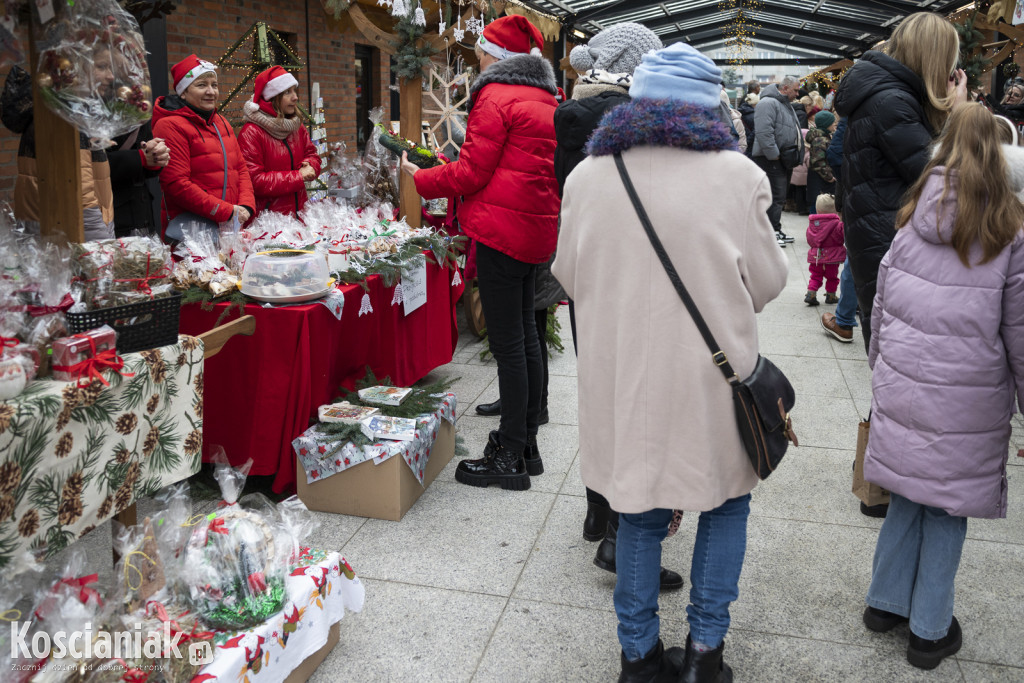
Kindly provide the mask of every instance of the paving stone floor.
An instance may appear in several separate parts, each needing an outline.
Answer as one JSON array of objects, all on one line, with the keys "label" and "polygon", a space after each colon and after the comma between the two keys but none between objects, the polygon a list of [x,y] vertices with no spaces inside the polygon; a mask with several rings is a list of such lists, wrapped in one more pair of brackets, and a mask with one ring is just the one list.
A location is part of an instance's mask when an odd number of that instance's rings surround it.
[{"label": "paving stone floor", "polygon": [[[546,470],[525,493],[477,489],[454,482],[455,459],[400,523],[317,513],[323,523],[314,544],[341,550],[366,583],[366,607],[361,614],[344,617],[340,643],[311,679],[317,683],[397,681],[615,681],[620,665],[612,598],[614,576],[591,564],[596,547],[580,535],[586,504],[579,469],[575,368],[566,309],[559,312],[568,351],[550,361],[550,424],[542,427],[538,439]],[[1024,461],[1011,456],[1009,517],[1005,521],[970,521],[957,585],[956,612],[964,628],[963,650],[930,673],[913,668],[905,660],[906,626],[884,635],[867,632],[860,620],[879,521],[862,516],[849,488],[858,421],[870,408],[870,375],[859,331],[854,344],[841,344],[823,334],[818,317],[832,306],[807,307],[802,301],[807,283],[805,218],[785,213],[784,229],[798,240],[786,250],[791,270],[785,292],[758,317],[762,351],[789,374],[799,397],[793,416],[802,447],[790,451],[782,468],[754,491],[745,564],[725,654],[740,681],[1024,681],[1024,649],[1019,631],[1024,607]],[[472,454],[480,452],[496,420],[476,417],[472,406],[498,398],[495,363],[479,361],[480,344],[464,332],[452,363],[433,372],[431,378],[458,377],[459,430]],[[686,640],[686,589],[661,598],[662,637],[670,647]],[[663,564],[688,576],[697,515],[687,515],[679,534],[665,543]],[[100,565],[109,555],[109,530],[99,529],[87,538],[90,554]],[[1024,421],[1016,417],[1011,455],[1024,446]]]}]

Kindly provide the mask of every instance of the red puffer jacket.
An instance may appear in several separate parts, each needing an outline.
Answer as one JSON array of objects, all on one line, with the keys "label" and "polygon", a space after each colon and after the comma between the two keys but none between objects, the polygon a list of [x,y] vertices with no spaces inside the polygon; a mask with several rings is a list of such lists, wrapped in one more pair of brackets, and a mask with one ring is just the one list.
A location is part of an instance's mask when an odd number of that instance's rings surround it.
[{"label": "red puffer jacket", "polygon": [[168,221],[184,211],[221,222],[230,220],[236,205],[255,208],[252,184],[238,142],[228,121],[215,111],[208,122],[187,106],[179,96],[170,95],[158,98],[154,108],[152,129],[154,137],[163,138],[170,151],[170,162],[160,174],[160,183],[164,196],[162,223],[165,229]]},{"label": "red puffer jacket", "polygon": [[247,120],[239,133],[238,139],[252,182],[256,203],[254,217],[265,210],[286,214],[298,214],[307,201],[307,192],[299,170],[303,162],[309,163],[319,176],[321,161],[306,129],[303,125],[283,140],[276,138],[255,122]]},{"label": "red puffer jacket", "polygon": [[540,56],[522,55],[499,61],[488,68],[471,86],[472,109],[467,124],[466,138],[457,162],[417,172],[414,177],[417,191],[427,199],[464,194],[464,202],[458,212],[460,223],[470,237],[513,258],[528,263],[545,263],[554,251],[557,243],[557,223],[560,204],[554,169],[555,134],[554,117],[557,90],[551,65]]}]

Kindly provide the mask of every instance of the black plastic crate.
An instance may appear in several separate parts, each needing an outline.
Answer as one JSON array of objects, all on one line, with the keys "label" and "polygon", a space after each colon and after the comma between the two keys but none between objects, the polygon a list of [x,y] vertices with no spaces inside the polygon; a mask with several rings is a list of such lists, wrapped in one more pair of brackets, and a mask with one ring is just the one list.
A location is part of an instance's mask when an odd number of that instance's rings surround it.
[{"label": "black plastic crate", "polygon": [[181,300],[181,293],[176,293],[171,296],[152,300],[78,313],[67,313],[66,318],[70,334],[78,334],[107,324],[117,332],[116,350],[121,354],[136,352],[174,344],[178,338]]}]

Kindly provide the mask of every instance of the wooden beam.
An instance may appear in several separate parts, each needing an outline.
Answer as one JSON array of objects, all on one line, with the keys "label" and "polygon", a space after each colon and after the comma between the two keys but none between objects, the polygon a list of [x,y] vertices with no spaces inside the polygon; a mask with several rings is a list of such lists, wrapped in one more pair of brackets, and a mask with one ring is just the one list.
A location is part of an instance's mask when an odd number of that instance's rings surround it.
[{"label": "wooden beam", "polygon": [[396,39],[393,34],[378,27],[367,17],[360,5],[353,2],[349,9],[348,14],[357,28],[367,41],[384,53],[390,55],[395,53],[396,47],[392,41]]},{"label": "wooden beam", "polygon": [[[79,133],[77,129],[49,110],[36,82],[35,67],[39,60],[33,35],[34,31],[30,30],[30,63],[32,70],[32,83],[39,221],[42,235],[65,238],[69,242],[80,243],[84,241],[81,170]],[[32,22],[34,26],[37,21],[33,12]]]},{"label": "wooden beam", "polygon": [[[411,79],[400,79],[400,101],[401,105],[400,128],[400,136],[418,143],[422,135],[422,77]],[[401,207],[400,214],[404,216],[410,226],[416,228],[422,226],[422,210],[421,199],[416,190],[412,177],[400,171],[400,193]]]},{"label": "wooden beam", "polygon": [[255,318],[251,315],[245,315],[235,320],[212,329],[198,336],[204,345],[204,359],[208,359],[219,353],[228,340],[236,334],[250,336],[255,333]]}]

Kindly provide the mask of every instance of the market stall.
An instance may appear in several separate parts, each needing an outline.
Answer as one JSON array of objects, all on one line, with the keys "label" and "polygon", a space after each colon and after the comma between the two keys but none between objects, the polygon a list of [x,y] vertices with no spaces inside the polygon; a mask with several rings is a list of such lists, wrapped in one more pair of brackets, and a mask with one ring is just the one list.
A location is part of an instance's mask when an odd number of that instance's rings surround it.
[{"label": "market stall", "polygon": [[[319,405],[329,402],[343,387],[352,388],[369,366],[378,377],[389,376],[395,384],[410,385],[433,369],[450,361],[458,339],[454,307],[463,290],[461,282],[453,283],[453,272],[427,259],[424,304],[407,315],[401,302],[395,300],[395,285],[387,288],[379,275],[367,277],[368,292],[358,285],[341,286],[342,300],[340,318],[326,304],[316,303],[276,308],[247,304],[244,312],[257,318],[257,335],[239,341],[230,354],[210,360],[207,370],[206,444],[222,446],[233,463],[253,458],[253,475],[275,475],[274,491],[285,491],[295,486],[295,461],[290,442],[307,428]],[[198,304],[183,307],[181,329],[196,333],[213,327],[228,304],[222,303],[205,312]],[[365,310],[364,298],[372,310]]]}]

